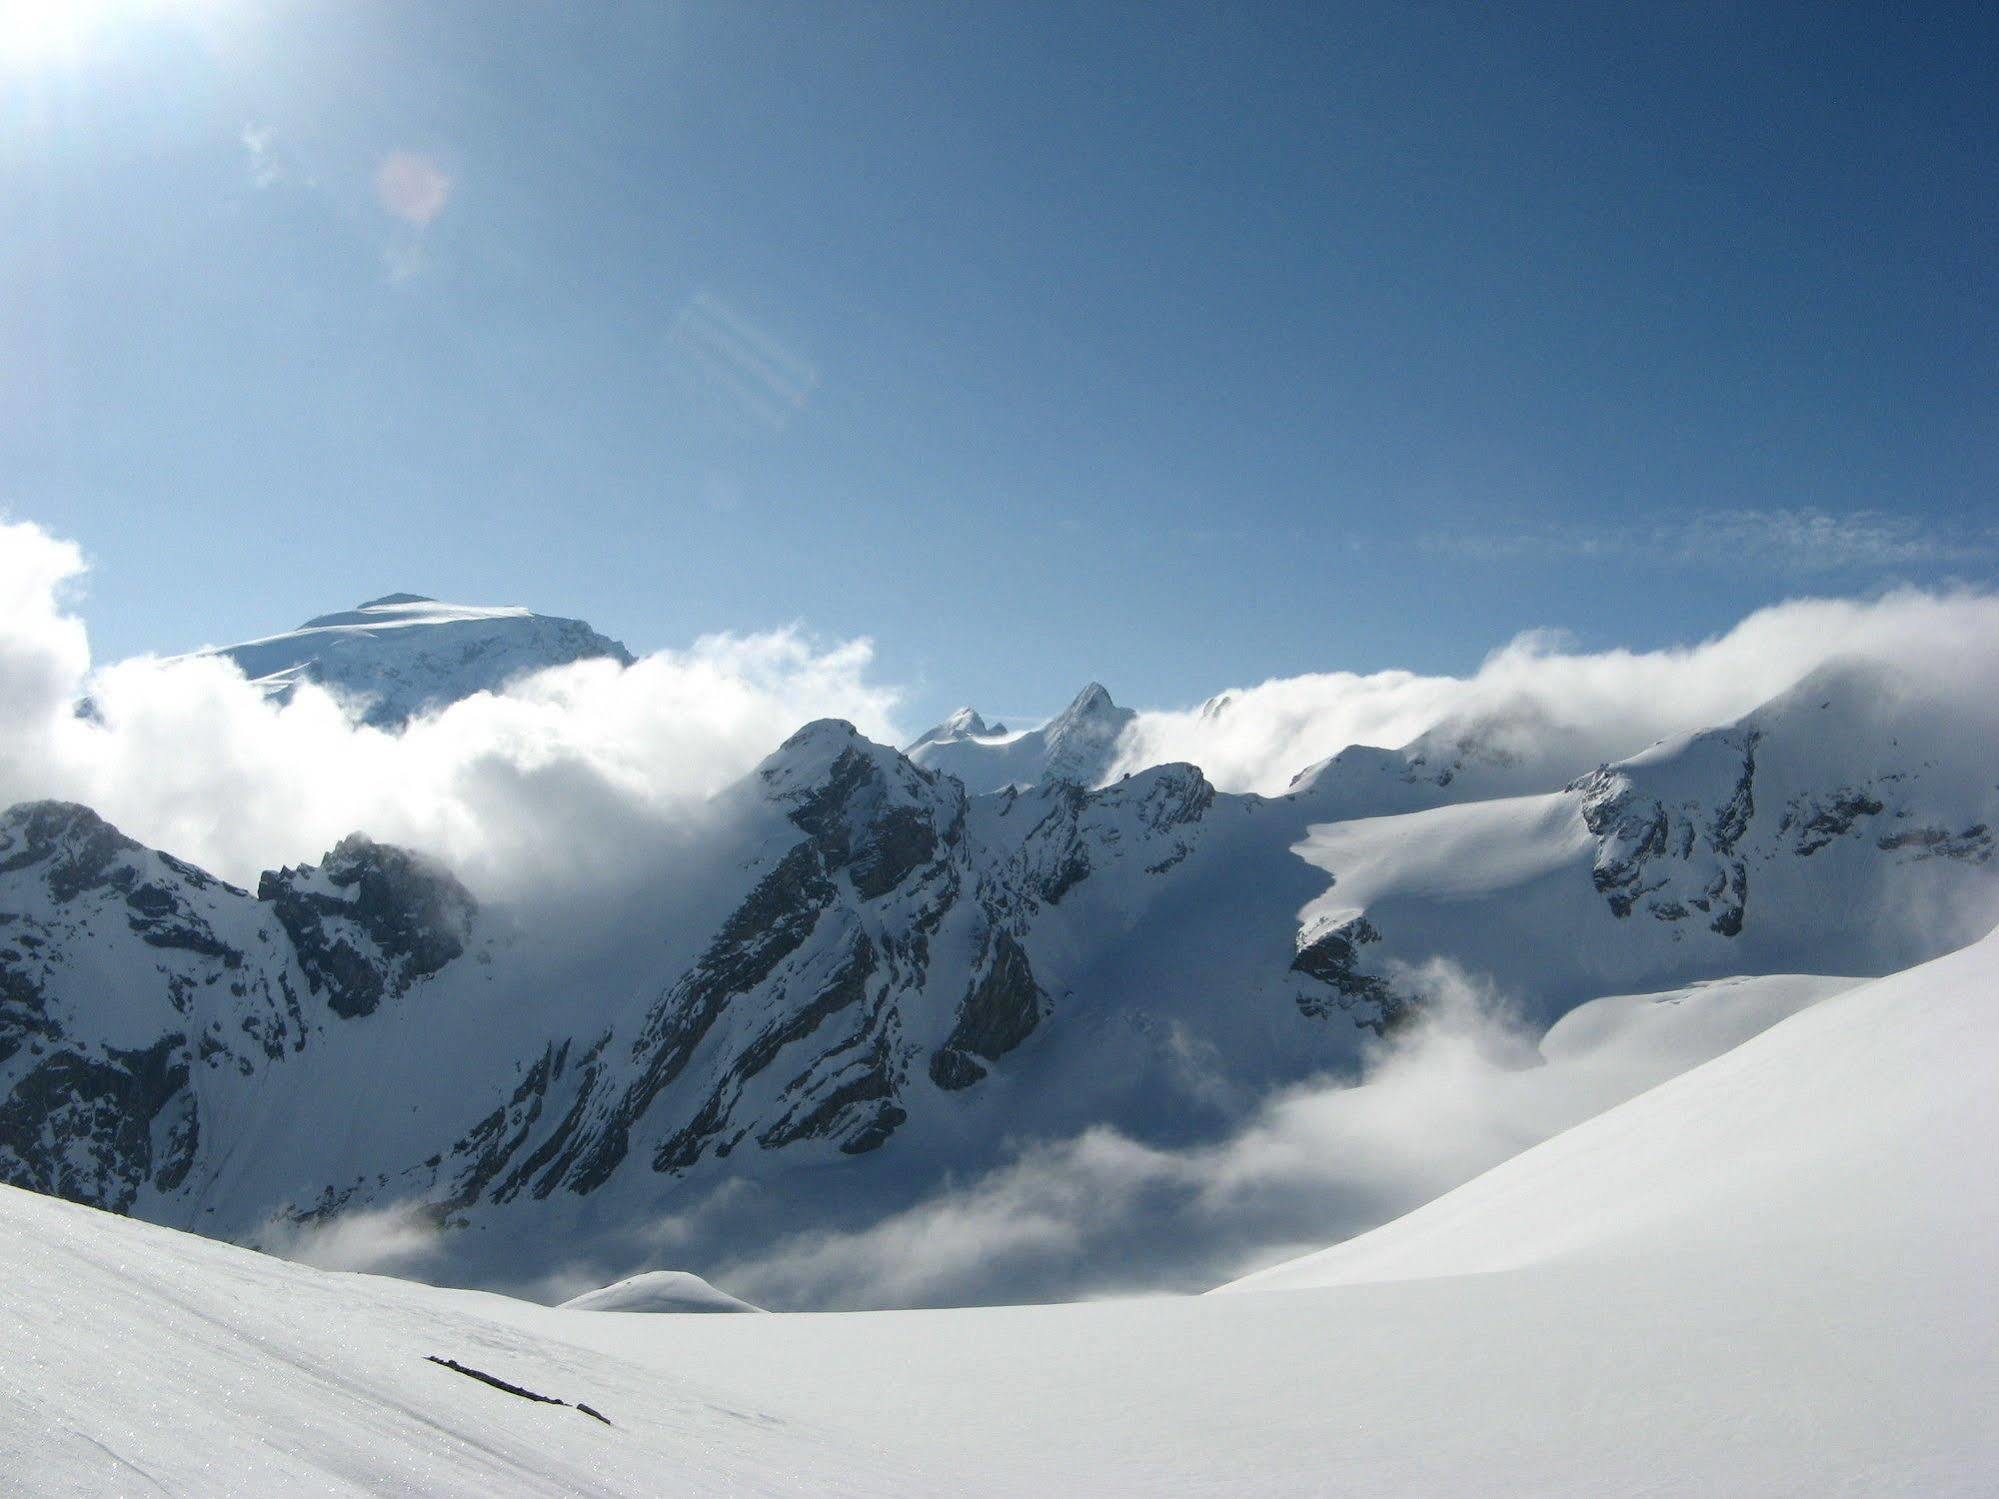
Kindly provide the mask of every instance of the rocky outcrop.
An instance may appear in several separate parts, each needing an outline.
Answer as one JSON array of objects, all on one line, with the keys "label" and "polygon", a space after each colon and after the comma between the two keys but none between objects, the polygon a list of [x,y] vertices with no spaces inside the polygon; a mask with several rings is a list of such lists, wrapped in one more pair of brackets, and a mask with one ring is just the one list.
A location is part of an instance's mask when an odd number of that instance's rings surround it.
[{"label": "rocky outcrop", "polygon": [[268,905],[291,940],[309,988],[337,1015],[349,1019],[370,1014],[386,999],[396,998],[464,953],[477,906],[463,885],[439,864],[356,833],[342,840],[320,867],[301,866],[264,874],[257,897]]},{"label": "rocky outcrop", "polygon": [[1647,789],[1644,779],[1628,768],[1607,767],[1573,784],[1587,829],[1599,840],[1592,880],[1614,915],[1625,919],[1640,911],[1663,922],[1703,919],[1716,934],[1733,937],[1741,932],[1749,894],[1748,869],[1737,848],[1755,810],[1757,731],[1743,728],[1698,737],[1677,770],[1693,777],[1686,793],[1676,797]]},{"label": "rocky outcrop", "polygon": [[946,1042],[930,1059],[929,1074],[938,1087],[953,1091],[970,1086],[987,1075],[986,1063],[995,1062],[1026,1040],[1043,1018],[1049,999],[1035,979],[1028,956],[1015,938],[1003,929],[990,932],[974,978],[958,1010],[957,1021]]},{"label": "rocky outcrop", "polygon": [[1299,947],[1290,965],[1294,972],[1318,980],[1333,992],[1313,991],[1299,994],[1297,1000],[1301,1013],[1319,1020],[1338,1012],[1350,1016],[1355,1022],[1380,1034],[1402,1018],[1409,1005],[1382,976],[1363,970],[1362,948],[1381,941],[1381,932],[1365,916],[1355,916],[1319,932]]},{"label": "rocky outcrop", "polygon": [[86,807],[41,801],[0,813],[0,1180],[123,1211],[143,1193],[174,1194],[192,1179],[209,1143],[224,1156],[236,1142],[218,1138],[203,1113],[201,1078],[222,1075],[254,1084],[268,1069],[306,1051],[317,1022],[302,997],[321,994],[333,1016],[361,1017],[463,953],[475,908],[452,876],[409,853],[357,837],[345,840],[321,866],[268,874],[258,897],[128,838]]}]

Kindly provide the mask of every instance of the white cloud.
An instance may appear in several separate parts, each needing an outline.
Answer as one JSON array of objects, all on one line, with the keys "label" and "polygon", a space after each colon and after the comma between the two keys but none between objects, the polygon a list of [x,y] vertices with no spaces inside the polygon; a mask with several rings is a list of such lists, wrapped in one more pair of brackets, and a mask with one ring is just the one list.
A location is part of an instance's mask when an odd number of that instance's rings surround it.
[{"label": "white cloud", "polygon": [[[308,687],[276,707],[229,663],[215,658],[133,659],[92,671],[85,629],[66,597],[84,567],[77,548],[25,523],[0,525],[0,804],[50,796],[86,802],[131,835],[249,884],[261,869],[313,859],[354,829],[440,854],[484,892],[571,876],[611,879],[660,840],[673,838],[705,797],[742,775],[807,719],[842,716],[873,736],[894,740],[897,691],[871,680],[872,648],[865,639],[821,646],[795,630],[703,637],[685,650],[657,652],[624,669],[606,660],[578,662],[451,705],[395,734],[355,724],[329,694]],[[72,705],[87,694],[96,712],[81,719]]]},{"label": "white cloud", "polygon": [[1818,665],[1843,656],[1879,660],[1905,671],[1999,674],[1999,597],[1987,592],[1901,589],[1871,600],[1799,599],[1756,611],[1727,632],[1696,644],[1651,651],[1575,651],[1549,631],[1527,632],[1492,654],[1467,678],[1398,672],[1309,674],[1229,691],[1193,710],[1143,712],[1126,735],[1119,770],[1183,759],[1198,764],[1223,789],[1280,793],[1298,771],[1356,743],[1397,749],[1433,728],[1490,731],[1528,759],[1522,771],[1548,785],[1669,736],[1732,721],[1786,689]]},{"label": "white cloud", "polygon": [[435,1210],[419,1204],[405,1204],[357,1211],[314,1222],[272,1221],[253,1241],[266,1252],[321,1269],[413,1277],[436,1264],[442,1251],[442,1235]]},{"label": "white cloud", "polygon": [[828,1308],[961,1304],[1203,1289],[1296,1253],[1320,1248],[1399,1216],[1538,1142],[1722,1051],[1849,981],[1784,978],[1705,986],[1675,1003],[1613,1002],[1582,1012],[1548,1040],[1545,1060],[1502,995],[1451,964],[1435,961],[1399,976],[1402,986],[1429,996],[1423,1023],[1374,1054],[1361,1086],[1314,1082],[1273,1095],[1225,1140],[1183,1149],[1155,1149],[1104,1127],[1029,1148],[1010,1164],[858,1230],[801,1233],[754,1253],[714,1261],[714,1281],[767,1306]]},{"label": "white cloud", "polygon": [[269,127],[246,124],[239,131],[239,140],[244,149],[252,182],[258,189],[267,189],[288,181],[289,171],[276,146],[274,133]]}]

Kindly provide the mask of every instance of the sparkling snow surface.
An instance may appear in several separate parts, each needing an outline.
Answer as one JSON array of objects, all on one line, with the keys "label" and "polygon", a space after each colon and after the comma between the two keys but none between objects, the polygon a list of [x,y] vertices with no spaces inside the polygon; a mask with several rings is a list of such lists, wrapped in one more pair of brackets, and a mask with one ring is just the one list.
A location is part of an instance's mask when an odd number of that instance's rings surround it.
[{"label": "sparkling snow surface", "polygon": [[[320,1272],[11,1190],[0,1190],[0,1248],[10,1291],[0,1315],[0,1472],[34,1492],[135,1492],[746,1493],[1977,1494],[1999,1486],[1999,1061],[1999,937],[1813,1004],[1729,1053],[1549,1141],[1392,1225],[1201,1298],[959,1311],[731,1317],[582,1316],[496,1297]],[[429,1361],[442,1357],[606,1416],[526,1401]]]}]

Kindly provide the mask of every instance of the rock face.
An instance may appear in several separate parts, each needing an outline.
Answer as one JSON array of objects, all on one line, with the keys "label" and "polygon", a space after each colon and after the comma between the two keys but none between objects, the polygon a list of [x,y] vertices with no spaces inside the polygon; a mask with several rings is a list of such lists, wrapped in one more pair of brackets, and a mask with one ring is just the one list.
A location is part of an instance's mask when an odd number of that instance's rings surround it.
[{"label": "rock face", "polygon": [[310,990],[342,1018],[362,1017],[463,954],[477,906],[461,884],[442,866],[356,833],[341,841],[320,867],[288,868],[262,876],[258,892],[290,939]]},{"label": "rock face", "polygon": [[198,1181],[197,1165],[241,1146],[227,1137],[229,1083],[259,1083],[307,1049],[328,1016],[363,1016],[463,951],[475,909],[456,881],[399,851],[350,837],[323,868],[266,876],[258,898],[133,841],[81,806],[45,801],[15,806],[0,821],[0,1179],[113,1210],[129,1210],[145,1192],[172,1194]]},{"label": "rock face", "polygon": [[[1752,728],[1700,736],[1686,746],[1674,782],[1683,783],[1689,771],[1705,794],[1673,798],[1648,785],[1650,777],[1606,768],[1575,783],[1570,789],[1580,796],[1583,821],[1600,843],[1591,878],[1614,915],[1624,919],[1639,910],[1660,921],[1705,920],[1714,932],[1732,937],[1742,930],[1748,892],[1747,862],[1739,847],[1755,812],[1756,751],[1760,733]],[[1711,795],[1715,787],[1727,788],[1718,802]],[[1828,840],[1835,835],[1828,823],[1822,829]]]},{"label": "rock face", "polygon": [[534,614],[524,608],[451,605],[415,594],[397,593],[363,603],[352,610],[316,617],[293,631],[215,650],[274,696],[286,697],[302,682],[316,683],[352,703],[364,723],[396,729],[413,717],[483,691],[495,691],[529,673],[582,660],[607,659],[629,667],[635,659],[622,644],[598,633],[582,621]]},{"label": "rock face", "polygon": [[[1458,750],[1447,786],[1416,753],[1350,749],[1278,799],[1218,794],[1194,766],[1163,765],[1097,788],[1059,775],[985,794],[831,720],[807,725],[727,795],[657,884],[619,892],[621,919],[577,927],[560,908],[484,911],[451,875],[418,855],[351,836],[319,863],[267,873],[253,895],[137,844],[80,806],[30,802],[0,815],[0,1180],[239,1239],[357,1207],[396,1205],[473,1232],[449,1240],[485,1257],[465,1275],[539,1276],[595,1237],[706,1210],[734,1184],[783,1206],[782,1228],[800,1228],[1001,1160],[1007,1140],[1110,1125],[1147,1140],[1222,1128],[1270,1088],[1343,1069],[1426,1002],[1433,957],[1492,980],[1545,1022],[1587,999],[1741,972],[1886,972],[1999,919],[1995,778],[1959,722],[1926,716],[1862,675],[1809,682],[1739,723],[1669,743],[1540,795],[1448,801],[1491,757]],[[1121,712],[1090,691],[1036,752],[1070,766],[1094,764]]]}]

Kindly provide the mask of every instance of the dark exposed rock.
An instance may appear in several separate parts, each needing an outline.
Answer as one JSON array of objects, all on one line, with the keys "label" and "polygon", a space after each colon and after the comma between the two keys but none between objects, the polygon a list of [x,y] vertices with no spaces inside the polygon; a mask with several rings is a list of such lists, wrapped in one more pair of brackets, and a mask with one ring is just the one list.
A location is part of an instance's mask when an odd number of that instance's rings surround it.
[{"label": "dark exposed rock", "polygon": [[1880,837],[1876,846],[1884,852],[1907,851],[1920,858],[1938,857],[1980,864],[1990,861],[1994,848],[1993,834],[1987,825],[1980,822],[1954,835],[1945,827],[1927,826]]},{"label": "dark exposed rock", "polygon": [[792,848],[723,925],[721,933],[692,970],[662,995],[633,1051],[641,1067],[639,1076],[587,1138],[573,1138],[560,1148],[533,1190],[542,1197],[560,1183],[581,1194],[592,1190],[608,1178],[628,1154],[631,1126],[680,1075],[733,998],[758,986],[811,935],[821,912],[836,896],[817,843],[809,839]]},{"label": "dark exposed rock", "polygon": [[[689,1124],[670,1137],[654,1156],[655,1171],[683,1170],[697,1161],[705,1146],[721,1133],[733,1105],[747,1083],[762,1073],[788,1045],[807,1039],[835,1016],[864,1007],[868,982],[876,968],[876,951],[866,935],[857,936],[843,963],[818,992],[801,1007],[778,1018],[743,1047]],[[785,1114],[759,1138],[768,1149],[830,1134],[845,1101],[889,1097],[887,1078],[873,1071],[851,1100],[829,1100],[803,1116]],[[788,1096],[804,1088],[813,1077],[810,1071],[794,1080],[786,1092]]]},{"label": "dark exposed rock", "polygon": [[[476,908],[470,893],[440,864],[356,833],[341,841],[318,870],[309,866],[266,873],[259,884],[258,899],[268,903],[292,942],[313,993],[325,992],[329,1009],[345,1019],[371,1014],[385,999],[400,996],[419,978],[430,976],[463,953]],[[359,928],[360,942],[348,928]]]},{"label": "dark exposed rock", "polygon": [[1290,966],[1292,970],[1331,986],[1335,992],[1331,1000],[1320,994],[1302,993],[1296,998],[1300,1012],[1314,1019],[1325,1018],[1336,1011],[1354,1016],[1357,1022],[1379,1031],[1397,1022],[1409,1005],[1385,979],[1362,969],[1361,948],[1381,941],[1381,932],[1364,916],[1351,919],[1325,932],[1297,951]]},{"label": "dark exposed rock", "polygon": [[1021,1044],[1038,1025],[1047,1007],[1047,997],[1035,979],[1026,952],[1011,934],[1002,929],[990,932],[985,956],[961,1006],[952,1032],[930,1063],[930,1077],[941,1089],[959,1089],[979,1080],[987,1071],[973,1058],[995,1061]]},{"label": "dark exposed rock", "polygon": [[876,899],[892,891],[917,870],[930,862],[935,856],[939,837],[927,818],[915,809],[903,807],[888,810],[872,830],[872,836],[856,851],[848,871],[857,894],[864,900]]},{"label": "dark exposed rock", "polygon": [[16,805],[0,819],[0,875],[43,863],[50,894],[59,904],[71,901],[79,894],[117,880],[122,875],[127,883],[135,878],[124,857],[145,852],[141,845],[123,835],[88,808],[73,803],[46,801]]},{"label": "dark exposed rock", "polygon": [[1822,803],[1806,798],[1795,798],[1778,824],[1779,834],[1796,829],[1793,851],[1801,856],[1810,856],[1851,831],[1859,818],[1878,816],[1884,811],[1884,805],[1878,798],[1856,788],[1841,788]]},{"label": "dark exposed rock", "polygon": [[54,1042],[63,1038],[60,1026],[48,1013],[47,999],[38,981],[20,965],[18,955],[0,955],[0,1062],[4,1062],[30,1037]]},{"label": "dark exposed rock", "polygon": [[[48,1056],[23,1077],[0,1104],[0,1181],[111,1211],[124,1212],[158,1165],[161,1181],[178,1184],[191,1164],[199,1136],[187,1093],[188,1068],[185,1036],[173,1033],[144,1051],[107,1050],[99,1057],[65,1049]],[[168,1129],[166,1159],[156,1163],[153,1148],[153,1123],[177,1096],[183,1105]]]},{"label": "dark exposed rock", "polygon": [[[1714,753],[1740,755],[1740,764],[1728,793],[1711,812],[1692,802],[1673,806],[1644,792],[1627,773],[1606,767],[1576,782],[1568,789],[1581,793],[1581,813],[1587,830],[1599,840],[1591,881],[1615,917],[1628,918],[1642,907],[1658,921],[1679,922],[1698,912],[1710,916],[1710,929],[1729,938],[1741,932],[1748,895],[1748,866],[1736,851],[1755,814],[1756,753],[1760,735],[1752,729],[1710,735],[1707,742]],[[1697,892],[1685,888],[1695,879],[1701,881]]]}]

